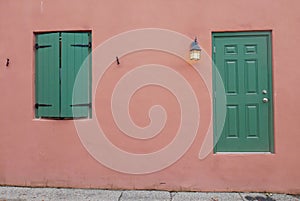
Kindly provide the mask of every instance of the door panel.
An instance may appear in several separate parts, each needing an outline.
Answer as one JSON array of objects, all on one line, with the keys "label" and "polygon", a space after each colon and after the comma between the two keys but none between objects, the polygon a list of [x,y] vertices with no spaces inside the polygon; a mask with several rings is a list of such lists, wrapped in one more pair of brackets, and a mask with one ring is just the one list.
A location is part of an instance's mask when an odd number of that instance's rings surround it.
[{"label": "door panel", "polygon": [[[270,56],[270,32],[245,32],[243,33],[214,33],[213,36],[214,49],[213,58],[218,71],[223,81],[227,100],[226,107],[227,113],[223,130],[219,139],[215,139],[216,146],[215,149],[216,152],[267,152],[272,151],[273,144],[272,143],[273,128],[272,105],[271,69]],[[218,111],[214,110],[214,121],[218,122]],[[263,98],[268,98],[268,102],[262,102]],[[268,92],[266,94],[262,93],[264,89]],[[214,94],[218,94],[217,90]]]}]

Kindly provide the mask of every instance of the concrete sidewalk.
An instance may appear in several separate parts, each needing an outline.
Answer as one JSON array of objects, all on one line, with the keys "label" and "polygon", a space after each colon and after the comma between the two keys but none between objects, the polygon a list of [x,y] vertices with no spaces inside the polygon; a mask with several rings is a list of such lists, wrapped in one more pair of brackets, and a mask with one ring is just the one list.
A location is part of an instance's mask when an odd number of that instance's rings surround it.
[{"label": "concrete sidewalk", "polygon": [[157,191],[147,191],[111,190],[76,189],[52,188],[34,188],[12,187],[0,187],[0,201],[46,201],[50,200],[57,201],[63,200],[72,201],[86,201],[84,200],[93,201],[300,201],[299,196],[280,194],[268,194],[268,195],[261,193],[209,193],[187,192],[179,192]]}]

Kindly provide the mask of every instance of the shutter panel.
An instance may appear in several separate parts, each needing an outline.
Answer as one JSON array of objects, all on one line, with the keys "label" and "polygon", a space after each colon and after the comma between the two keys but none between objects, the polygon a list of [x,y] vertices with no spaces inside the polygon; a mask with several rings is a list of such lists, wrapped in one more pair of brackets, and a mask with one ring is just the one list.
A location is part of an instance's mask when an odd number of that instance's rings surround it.
[{"label": "shutter panel", "polygon": [[[90,89],[89,91],[90,84],[89,79],[90,81],[90,60],[87,58],[89,54],[91,49],[90,44],[90,33],[69,33],[65,32],[67,33],[62,33],[62,55],[61,60],[62,64],[61,73],[61,116],[69,118],[73,117],[75,118],[84,117],[88,117],[90,112],[91,105],[90,104]],[[78,85],[76,85],[73,96],[74,85],[76,77],[79,79]],[[80,76],[77,77],[78,71]]]},{"label": "shutter panel", "polygon": [[36,110],[36,117],[59,117],[59,70],[59,33],[46,33],[44,34],[38,34],[36,37],[36,46],[35,44],[36,52],[36,102],[35,106]]}]

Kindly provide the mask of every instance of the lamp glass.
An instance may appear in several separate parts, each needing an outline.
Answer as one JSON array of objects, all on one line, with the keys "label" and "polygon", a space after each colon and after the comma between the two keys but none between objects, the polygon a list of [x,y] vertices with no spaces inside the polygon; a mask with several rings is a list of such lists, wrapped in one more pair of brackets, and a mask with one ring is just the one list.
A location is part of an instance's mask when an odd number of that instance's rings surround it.
[{"label": "lamp glass", "polygon": [[201,50],[193,49],[195,50],[190,50],[190,59],[193,60],[200,60]]}]

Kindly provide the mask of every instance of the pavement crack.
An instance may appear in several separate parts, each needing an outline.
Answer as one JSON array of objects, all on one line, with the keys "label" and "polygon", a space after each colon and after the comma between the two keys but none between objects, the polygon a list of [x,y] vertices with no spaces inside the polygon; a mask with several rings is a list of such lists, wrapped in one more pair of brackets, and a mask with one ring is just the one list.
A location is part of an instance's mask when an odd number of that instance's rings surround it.
[{"label": "pavement crack", "polygon": [[122,195],[123,197],[123,191],[122,191],[118,199],[118,201],[121,201]]},{"label": "pavement crack", "polygon": [[238,193],[242,200],[245,201],[245,200],[241,194],[242,193]]},{"label": "pavement crack", "polygon": [[175,197],[176,192],[169,192],[170,194],[170,201],[173,201],[174,195]]}]

